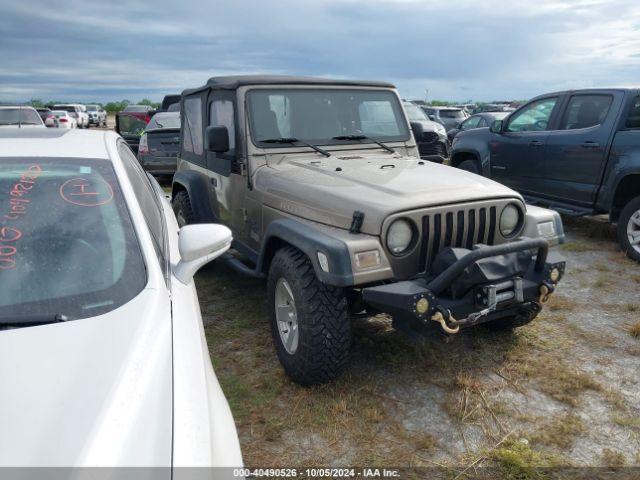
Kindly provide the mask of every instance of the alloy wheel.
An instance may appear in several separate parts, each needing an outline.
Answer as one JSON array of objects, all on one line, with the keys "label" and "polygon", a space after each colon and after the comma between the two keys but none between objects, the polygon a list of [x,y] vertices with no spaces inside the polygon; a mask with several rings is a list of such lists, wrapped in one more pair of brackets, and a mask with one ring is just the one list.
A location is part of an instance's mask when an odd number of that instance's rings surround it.
[{"label": "alloy wheel", "polygon": [[289,355],[294,355],[298,347],[299,336],[297,315],[297,311],[292,291],[288,282],[285,278],[281,278],[277,281],[275,293],[275,301],[276,317],[278,330],[282,344]]}]

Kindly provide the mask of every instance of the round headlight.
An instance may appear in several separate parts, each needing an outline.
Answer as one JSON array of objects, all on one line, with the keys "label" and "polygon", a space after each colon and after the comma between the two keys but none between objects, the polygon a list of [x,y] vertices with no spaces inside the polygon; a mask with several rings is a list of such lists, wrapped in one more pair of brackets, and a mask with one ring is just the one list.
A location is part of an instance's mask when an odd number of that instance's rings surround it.
[{"label": "round headlight", "polygon": [[409,221],[402,219],[398,219],[393,222],[389,228],[387,236],[387,246],[392,253],[396,255],[402,254],[404,252],[408,249],[412,242],[414,233],[413,229]]},{"label": "round headlight", "polygon": [[513,204],[509,204],[504,208],[500,217],[500,221],[499,226],[501,234],[505,237],[509,237],[513,235],[520,224],[521,217],[521,213],[519,208]]}]

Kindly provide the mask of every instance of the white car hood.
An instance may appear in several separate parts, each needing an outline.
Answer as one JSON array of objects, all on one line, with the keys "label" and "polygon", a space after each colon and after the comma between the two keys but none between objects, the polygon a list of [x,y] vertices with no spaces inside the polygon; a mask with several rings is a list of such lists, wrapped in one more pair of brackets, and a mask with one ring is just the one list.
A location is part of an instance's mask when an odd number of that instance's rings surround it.
[{"label": "white car hood", "polygon": [[172,431],[172,374],[171,307],[167,295],[147,288],[131,302],[105,315],[63,323],[0,331],[0,377],[2,381],[0,400],[0,466],[171,466]]}]

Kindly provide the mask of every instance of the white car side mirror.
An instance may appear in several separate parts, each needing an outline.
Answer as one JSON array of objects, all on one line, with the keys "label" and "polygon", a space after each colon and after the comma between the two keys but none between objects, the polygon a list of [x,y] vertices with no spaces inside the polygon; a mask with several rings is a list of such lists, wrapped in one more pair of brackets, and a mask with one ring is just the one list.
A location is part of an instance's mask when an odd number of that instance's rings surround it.
[{"label": "white car side mirror", "polygon": [[177,279],[184,284],[188,284],[199,269],[206,264],[223,254],[230,248],[232,240],[232,234],[229,228],[223,225],[215,224],[197,224],[183,226],[179,232],[179,241],[178,248],[182,259],[174,267],[174,274]]}]

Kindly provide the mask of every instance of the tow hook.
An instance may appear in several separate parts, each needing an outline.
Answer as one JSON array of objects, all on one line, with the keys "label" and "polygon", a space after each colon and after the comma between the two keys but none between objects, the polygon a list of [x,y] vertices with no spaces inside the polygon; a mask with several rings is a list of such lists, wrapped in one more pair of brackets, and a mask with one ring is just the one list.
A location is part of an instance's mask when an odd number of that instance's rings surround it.
[{"label": "tow hook", "polygon": [[550,297],[554,290],[554,286],[549,284],[545,282],[540,287],[539,291],[540,295],[539,296],[539,303],[543,304],[547,303]]},{"label": "tow hook", "polygon": [[446,310],[439,306],[440,307],[436,307],[436,312],[431,316],[431,320],[438,322],[443,330],[445,332],[449,334],[457,334],[461,328],[457,325],[452,328],[447,323],[448,320],[452,320],[456,324],[458,323],[456,319],[452,316],[449,310]]},{"label": "tow hook", "polygon": [[[488,297],[489,301],[489,305],[485,308],[477,312],[469,314],[465,319],[459,320],[455,319],[449,310],[440,306],[436,307],[436,311],[430,320],[438,322],[446,333],[455,334],[459,332],[461,325],[469,324],[473,324],[496,309],[499,299],[505,294],[496,295],[496,286],[492,285],[488,287],[490,291]],[[508,286],[515,286],[516,292],[519,287],[519,293],[511,294],[517,298],[522,296],[521,282],[514,282]]]}]

